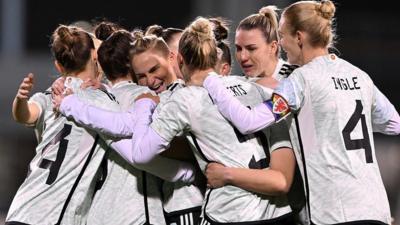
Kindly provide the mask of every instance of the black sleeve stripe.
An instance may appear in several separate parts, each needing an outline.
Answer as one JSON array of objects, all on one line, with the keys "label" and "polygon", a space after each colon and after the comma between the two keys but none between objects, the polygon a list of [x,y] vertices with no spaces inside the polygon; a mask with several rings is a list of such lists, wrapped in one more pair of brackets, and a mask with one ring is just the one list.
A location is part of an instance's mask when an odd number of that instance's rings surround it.
[{"label": "black sleeve stripe", "polygon": [[279,72],[279,74],[285,77],[288,77],[295,69],[299,67],[300,66],[296,65],[283,64]]}]

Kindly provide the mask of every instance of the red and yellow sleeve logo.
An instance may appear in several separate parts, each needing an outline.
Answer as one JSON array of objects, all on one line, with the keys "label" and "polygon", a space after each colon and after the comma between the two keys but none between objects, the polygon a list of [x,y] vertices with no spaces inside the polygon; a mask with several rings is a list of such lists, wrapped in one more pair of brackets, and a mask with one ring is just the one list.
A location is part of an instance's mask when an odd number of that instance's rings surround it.
[{"label": "red and yellow sleeve logo", "polygon": [[275,93],[274,93],[271,98],[271,99],[266,101],[265,103],[269,108],[272,112],[274,116],[276,121],[279,121],[286,117],[286,116],[290,114],[290,108],[286,100],[281,96]]}]

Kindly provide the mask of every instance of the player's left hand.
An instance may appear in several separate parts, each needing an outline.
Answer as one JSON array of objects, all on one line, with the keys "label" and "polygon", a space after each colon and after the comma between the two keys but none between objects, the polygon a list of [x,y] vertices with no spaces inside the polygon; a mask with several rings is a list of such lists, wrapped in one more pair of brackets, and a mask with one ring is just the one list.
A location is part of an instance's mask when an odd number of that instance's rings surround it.
[{"label": "player's left hand", "polygon": [[227,183],[226,175],[226,171],[227,167],[219,163],[213,162],[212,162],[208,164],[206,169],[205,174],[207,178],[207,187],[210,188],[219,188],[225,186]]}]

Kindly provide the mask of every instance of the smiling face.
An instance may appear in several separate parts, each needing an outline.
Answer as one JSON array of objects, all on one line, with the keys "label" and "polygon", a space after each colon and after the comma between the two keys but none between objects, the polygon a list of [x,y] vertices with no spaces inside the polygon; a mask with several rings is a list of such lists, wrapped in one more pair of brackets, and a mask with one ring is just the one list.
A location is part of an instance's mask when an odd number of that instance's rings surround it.
[{"label": "smiling face", "polygon": [[262,77],[266,75],[265,72],[271,66],[271,62],[276,61],[276,51],[277,51],[275,42],[271,42],[269,45],[263,35],[262,31],[258,29],[254,29],[248,30],[240,29],[236,31],[235,41],[236,51],[236,58],[246,76],[253,77],[261,76]]},{"label": "smiling face", "polygon": [[135,55],[132,60],[132,68],[138,80],[138,84],[143,86],[147,86],[158,94],[166,89],[168,85],[172,83],[176,78],[171,61],[171,57],[165,57],[160,51],[154,50],[148,50],[139,54]]},{"label": "smiling face", "polygon": [[299,40],[297,35],[295,33],[294,35],[290,32],[289,28],[290,24],[288,24],[284,17],[283,15],[279,23],[279,29],[278,29],[280,40],[279,38],[279,43],[282,49],[286,52],[288,60],[289,63],[293,64],[302,65],[302,54],[301,49],[299,46]]}]

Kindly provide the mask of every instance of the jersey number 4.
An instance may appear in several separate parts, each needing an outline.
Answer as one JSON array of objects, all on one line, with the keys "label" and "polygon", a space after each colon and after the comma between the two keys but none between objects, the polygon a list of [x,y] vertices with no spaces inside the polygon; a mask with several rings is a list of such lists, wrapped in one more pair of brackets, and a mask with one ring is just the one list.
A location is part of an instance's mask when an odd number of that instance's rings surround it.
[{"label": "jersey number 4", "polygon": [[55,144],[59,141],[59,147],[57,153],[56,159],[57,160],[53,161],[43,158],[38,166],[43,169],[49,169],[49,173],[48,177],[46,181],[46,184],[50,185],[55,181],[57,177],[62,163],[65,157],[68,144],[68,140],[64,139],[71,133],[72,125],[66,124],[65,124],[63,128],[48,145],[44,148],[43,152],[46,152],[47,148],[51,145]]},{"label": "jersey number 4", "polygon": [[[373,163],[372,150],[369,137],[369,133],[367,127],[365,116],[366,115],[362,114],[363,106],[361,100],[356,100],[356,108],[354,112],[347,123],[342,131],[342,135],[344,140],[346,149],[349,150],[358,150],[364,148],[365,150],[366,162],[369,163]],[[350,133],[353,131],[360,120],[361,120],[361,124],[363,136],[363,139],[351,139]]]}]

